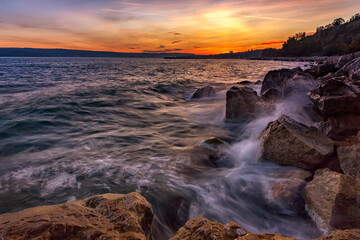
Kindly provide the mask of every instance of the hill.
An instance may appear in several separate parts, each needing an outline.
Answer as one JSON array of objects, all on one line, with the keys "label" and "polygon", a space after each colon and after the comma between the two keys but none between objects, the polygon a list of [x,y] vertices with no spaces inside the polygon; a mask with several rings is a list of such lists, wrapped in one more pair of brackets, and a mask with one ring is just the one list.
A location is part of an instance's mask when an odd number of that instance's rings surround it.
[{"label": "hill", "polygon": [[265,49],[263,52],[263,57],[284,56],[289,56],[293,57],[302,56],[331,56],[340,55],[360,51],[360,14],[356,14],[347,21],[341,18],[337,18],[331,23],[325,26],[318,27],[313,35],[306,36],[305,32],[296,34],[295,36],[289,37],[287,41],[283,45],[282,49]]}]

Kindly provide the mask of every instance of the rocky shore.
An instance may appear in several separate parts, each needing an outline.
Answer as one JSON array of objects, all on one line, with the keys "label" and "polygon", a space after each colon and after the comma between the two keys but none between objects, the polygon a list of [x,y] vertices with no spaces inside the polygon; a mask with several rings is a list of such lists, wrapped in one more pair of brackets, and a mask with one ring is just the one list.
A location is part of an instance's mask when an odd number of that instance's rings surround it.
[{"label": "rocky shore", "polygon": [[[292,69],[282,69],[271,71],[264,78],[259,95],[250,85],[241,87],[234,86],[227,91],[225,121],[230,122],[247,122],[259,116],[268,114],[276,109],[277,104],[293,98],[305,99],[311,103],[303,107],[312,124],[305,123],[286,115],[281,116],[268,124],[258,137],[261,149],[261,160],[274,162],[281,165],[295,167],[292,171],[277,172],[275,177],[286,179],[286,181],[269,183],[269,188],[274,200],[288,204],[300,214],[304,214],[310,217],[325,236],[317,239],[321,240],[332,239],[360,239],[360,57],[358,53],[335,58],[327,59],[304,71],[300,68]],[[19,212],[0,215],[0,229],[1,239],[128,239],[153,239],[151,226],[154,215],[151,205],[144,197],[137,193],[127,194],[106,194],[93,196],[85,199],[58,205],[30,208]],[[258,234],[250,232],[234,222],[225,224],[211,221],[202,217],[189,220],[171,239],[175,240],[219,239],[228,240],[269,240],[296,239],[277,234]],[[227,144],[220,139],[212,138],[206,140],[193,150],[204,153],[210,165],[215,166],[225,157]],[[194,92],[192,99],[212,97],[216,94],[214,87],[207,86]]]}]

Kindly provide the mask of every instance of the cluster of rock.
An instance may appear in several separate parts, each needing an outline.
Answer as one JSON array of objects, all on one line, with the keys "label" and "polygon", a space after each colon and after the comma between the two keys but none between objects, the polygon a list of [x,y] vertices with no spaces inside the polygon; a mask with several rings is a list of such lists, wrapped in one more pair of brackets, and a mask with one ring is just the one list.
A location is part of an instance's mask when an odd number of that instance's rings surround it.
[{"label": "cluster of rock", "polygon": [[[149,202],[139,194],[134,192],[125,195],[121,194],[106,194],[93,196],[85,199],[58,205],[30,208],[19,212],[0,215],[0,232],[2,239],[10,240],[17,239],[23,240],[34,239],[57,239],[62,240],[66,239],[101,240],[148,240],[153,239],[151,228],[153,217],[153,211]],[[182,226],[170,240],[211,240],[215,239],[222,240],[297,240],[294,238],[289,238],[279,234],[255,234],[247,231],[236,223],[232,222],[225,224],[214,222],[202,217],[189,220],[183,227]],[[320,240],[335,239],[339,240],[352,239],[360,239],[360,229],[352,229],[350,230],[337,231],[330,235],[317,239]]]},{"label": "cluster of rock", "polygon": [[[305,125],[289,117],[284,115],[275,121],[269,123],[260,135],[262,158],[284,165],[300,168],[309,174],[303,174],[297,184],[291,183],[270,187],[274,198],[286,201],[296,209],[302,209],[306,208],[307,212],[317,224],[320,229],[327,233],[337,229],[347,229],[360,228],[360,87],[360,57],[352,59],[350,55],[339,59],[335,62],[324,62],[306,71],[299,69],[284,69],[271,71],[266,75],[261,87],[261,96],[257,95],[255,91],[246,87],[238,88],[233,86],[227,93],[227,102],[226,119],[232,121],[241,121],[248,119],[261,112],[261,107],[265,105],[269,106],[275,101],[286,98],[294,94],[308,96],[312,103],[312,113],[317,115],[314,119],[318,119],[314,127]],[[292,191],[298,194],[293,195],[287,192]]]},{"label": "cluster of rock", "polygon": [[66,239],[84,239],[88,240],[103,239],[146,240],[151,239],[152,234],[151,227],[153,216],[153,211],[151,205],[144,197],[137,193],[121,194],[112,194],[107,194],[93,196],[82,200],[51,206],[44,206],[26,209],[20,212],[4,214],[0,215],[0,233],[1,239],[11,240],[14,239],[57,239],[61,240]]}]

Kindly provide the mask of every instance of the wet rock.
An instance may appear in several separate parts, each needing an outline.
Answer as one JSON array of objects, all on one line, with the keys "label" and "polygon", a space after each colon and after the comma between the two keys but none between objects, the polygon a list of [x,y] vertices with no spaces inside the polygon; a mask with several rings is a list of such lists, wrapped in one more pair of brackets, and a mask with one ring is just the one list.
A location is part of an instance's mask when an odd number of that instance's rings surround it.
[{"label": "wet rock", "polygon": [[194,147],[191,154],[196,161],[197,161],[203,165],[207,165],[212,167],[216,167],[220,166],[222,161],[226,157],[225,152],[225,148],[227,145],[225,142],[217,138],[213,137],[213,138],[206,139],[206,140],[202,142],[197,146]]},{"label": "wet rock", "polygon": [[245,80],[243,81],[237,82],[237,84],[246,85],[251,85],[255,83],[247,80]]},{"label": "wet rock", "polygon": [[342,140],[350,136],[355,136],[358,132],[360,129],[360,113],[359,115],[355,114],[345,114],[341,115],[336,115],[329,117],[328,117],[326,121],[321,121],[319,124],[319,129],[332,139],[335,140]]},{"label": "wet rock", "polygon": [[315,169],[334,152],[334,145],[331,139],[314,127],[308,127],[294,120],[287,116],[281,116],[279,119],[273,122],[269,123],[265,130],[264,129],[260,136],[262,153],[262,159],[273,161],[283,165],[293,166],[309,170]]},{"label": "wet rock", "polygon": [[315,172],[314,179],[305,186],[305,197],[307,209],[311,217],[317,224],[320,229],[325,232],[328,232],[334,229],[343,229],[360,228],[360,182],[353,177],[335,172],[331,171],[328,169],[320,169]]},{"label": "wet rock", "polygon": [[265,91],[261,96],[261,98],[265,101],[276,101],[282,98],[282,94],[279,90],[275,89],[269,89]]},{"label": "wet rock", "polygon": [[227,91],[226,96],[226,121],[243,121],[253,117],[260,112],[258,104],[259,104],[260,98],[255,91],[251,88],[247,87],[243,87],[239,88],[234,86],[234,87]]},{"label": "wet rock", "polygon": [[294,91],[299,92],[306,92],[310,90],[314,86],[315,82],[311,75],[302,71],[301,69],[281,69],[279,70],[269,71],[266,75],[262,84],[261,95],[270,89],[274,89],[280,92],[282,97],[287,97],[291,95]]},{"label": "wet rock", "polygon": [[360,145],[355,145],[351,146],[343,146],[338,148],[337,150],[341,168],[344,173],[352,176],[358,179],[360,179]]},{"label": "wet rock", "polygon": [[293,238],[288,238],[279,234],[254,234],[246,231],[237,224],[233,222],[229,223],[225,225],[221,223],[214,222],[202,217],[199,217],[194,219],[189,220],[186,224],[177,231],[176,235],[169,239],[172,240],[215,240],[213,239],[221,240],[252,240],[297,240]]},{"label": "wet rock", "polygon": [[332,233],[332,234],[321,237],[315,240],[360,240],[360,229],[350,229],[348,230],[337,230]]},{"label": "wet rock", "polygon": [[284,169],[274,173],[269,183],[269,189],[271,194],[271,198],[274,204],[283,204],[296,210],[297,213],[305,215],[305,202],[303,198],[302,191],[308,181],[313,177],[311,172],[299,169]]},{"label": "wet rock", "polygon": [[314,78],[317,78],[322,77],[330,73],[334,73],[339,69],[333,61],[327,61],[318,64],[307,70],[306,71],[306,72],[311,74]]},{"label": "wet rock", "polygon": [[357,58],[356,58],[344,65],[340,70],[335,73],[335,76],[347,76],[349,79],[351,81],[357,85],[359,85],[360,83],[360,57],[359,57]]},{"label": "wet rock", "polygon": [[255,82],[255,85],[261,85],[263,83],[261,82],[263,81],[259,80]]},{"label": "wet rock", "polygon": [[210,86],[208,86],[201,88],[196,90],[196,91],[192,96],[191,98],[194,99],[202,98],[207,97],[212,97],[216,95],[215,89],[214,88]]},{"label": "wet rock", "polygon": [[37,207],[23,210],[19,212],[0,215],[0,232],[2,237],[7,240],[14,239],[86,239],[90,240],[95,239],[121,239],[144,240],[151,238],[151,227],[153,215],[153,211],[150,204],[139,193],[119,194],[112,194],[108,194],[98,195],[81,200],[58,205]]},{"label": "wet rock", "polygon": [[[232,226],[226,230],[224,224],[219,223],[211,221],[205,218],[199,217],[194,219],[190,220],[182,227],[177,231],[176,235],[169,239],[172,240],[189,240],[222,239],[235,239],[239,236],[246,233],[240,226],[236,225]],[[225,238],[228,232],[230,236]]]},{"label": "wet rock", "polygon": [[318,111],[325,117],[342,114],[356,114],[360,113],[360,91],[358,87],[351,83],[338,80],[332,79],[320,84],[320,85],[308,93],[309,97]]}]

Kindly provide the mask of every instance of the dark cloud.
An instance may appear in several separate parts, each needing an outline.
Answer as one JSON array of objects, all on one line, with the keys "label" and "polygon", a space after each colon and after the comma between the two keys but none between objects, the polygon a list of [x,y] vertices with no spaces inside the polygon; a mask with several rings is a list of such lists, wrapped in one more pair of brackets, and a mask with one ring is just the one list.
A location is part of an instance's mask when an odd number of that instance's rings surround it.
[{"label": "dark cloud", "polygon": [[168,32],[169,34],[174,35],[181,35],[181,33],[175,32]]},{"label": "dark cloud", "polygon": [[161,45],[157,48],[165,48],[165,46],[163,45]]},{"label": "dark cloud", "polygon": [[198,46],[194,46],[192,47],[196,49],[197,48],[202,48]]},{"label": "dark cloud", "polygon": [[156,50],[144,50],[141,52],[146,53],[170,53],[184,50],[179,48],[178,48],[174,48],[172,49]]},{"label": "dark cloud", "polygon": [[176,44],[182,42],[182,40],[178,40],[171,42],[171,44]]}]

